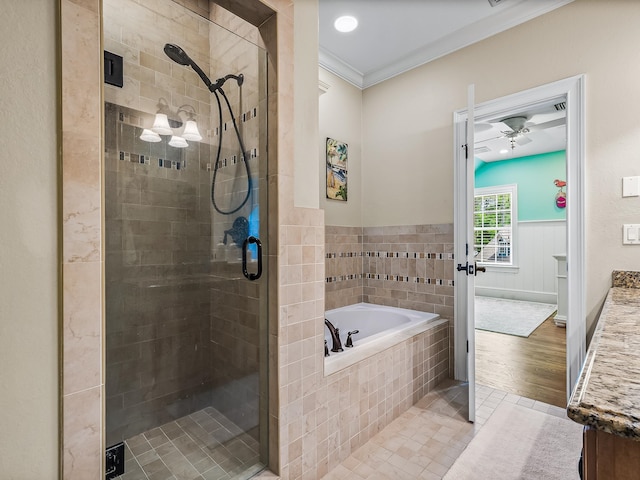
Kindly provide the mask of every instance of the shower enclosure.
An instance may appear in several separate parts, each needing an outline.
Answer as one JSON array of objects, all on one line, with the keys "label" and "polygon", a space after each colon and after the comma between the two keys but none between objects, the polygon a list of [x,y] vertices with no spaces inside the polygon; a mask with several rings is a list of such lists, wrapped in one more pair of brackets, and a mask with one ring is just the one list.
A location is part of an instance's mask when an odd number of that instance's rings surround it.
[{"label": "shower enclosure", "polygon": [[[123,86],[105,85],[105,180],[106,404],[106,444],[108,449],[107,478],[140,479],[185,479],[248,478],[263,468],[267,459],[267,276],[260,261],[267,256],[266,214],[267,56],[248,24],[230,14],[215,17],[228,18],[242,37],[208,19],[215,16],[193,2],[196,12],[171,0],[141,2],[134,0],[104,0],[104,50],[123,57]],[[124,475],[112,459],[124,449]],[[212,89],[202,80],[212,78]]]}]

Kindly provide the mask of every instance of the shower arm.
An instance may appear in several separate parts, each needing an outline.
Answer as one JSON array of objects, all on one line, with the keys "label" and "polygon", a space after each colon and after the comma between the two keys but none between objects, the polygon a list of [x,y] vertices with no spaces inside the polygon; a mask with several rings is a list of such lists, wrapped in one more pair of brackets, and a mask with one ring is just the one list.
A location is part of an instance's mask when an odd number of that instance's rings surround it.
[{"label": "shower arm", "polygon": [[244,79],[243,74],[236,75],[232,74],[229,74],[225,76],[217,79],[215,83],[210,82],[207,86],[211,92],[213,92],[221,88],[227,80],[232,79],[236,79],[238,86],[242,86]]}]

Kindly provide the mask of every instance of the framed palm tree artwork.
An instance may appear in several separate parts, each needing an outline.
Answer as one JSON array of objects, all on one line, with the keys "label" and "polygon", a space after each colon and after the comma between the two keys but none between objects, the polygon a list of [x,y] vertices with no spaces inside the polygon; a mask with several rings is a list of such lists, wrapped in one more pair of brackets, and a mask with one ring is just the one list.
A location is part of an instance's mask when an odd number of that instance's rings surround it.
[{"label": "framed palm tree artwork", "polygon": [[347,201],[348,158],[348,146],[346,143],[327,137],[326,142],[326,198],[341,201]]}]

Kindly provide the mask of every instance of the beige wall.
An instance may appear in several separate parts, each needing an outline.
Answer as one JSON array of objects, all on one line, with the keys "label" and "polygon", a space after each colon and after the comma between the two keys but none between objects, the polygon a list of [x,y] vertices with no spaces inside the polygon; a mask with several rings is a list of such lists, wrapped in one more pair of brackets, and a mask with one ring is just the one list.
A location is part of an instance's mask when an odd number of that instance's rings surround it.
[{"label": "beige wall", "polygon": [[[0,25],[3,47],[1,74],[0,108],[6,120],[2,133],[3,169],[0,179],[0,244],[0,366],[0,424],[3,430],[0,439],[0,477],[5,478],[54,478],[58,465],[58,355],[57,250],[56,217],[57,213],[56,172],[56,65],[55,2],[17,2],[2,0],[1,5]],[[26,35],[21,35],[20,25]]]},{"label": "beige wall", "polygon": [[[319,72],[319,80],[328,86],[328,90],[320,96],[319,101],[319,163],[320,207],[325,210],[325,225],[352,226],[362,226],[362,122],[362,91],[356,87],[320,67]],[[348,198],[347,202],[326,199],[325,143],[327,136],[348,144]]]},{"label": "beige wall", "polygon": [[621,245],[621,224],[640,221],[640,199],[620,197],[622,176],[640,175],[640,161],[637,150],[640,127],[636,106],[640,104],[640,65],[638,61],[640,2],[624,0],[604,2],[593,0],[577,0],[569,5],[464,49],[365,90],[363,104],[363,157],[367,160],[363,173],[363,226],[427,223],[450,223],[453,218],[453,144],[452,111],[465,107],[467,85],[475,82],[477,103],[578,74],[586,73],[586,232],[587,252],[586,257],[588,330],[592,327],[611,281],[611,273],[613,269],[640,270],[640,248]]},{"label": "beige wall", "polygon": [[294,189],[294,204],[299,207],[318,208],[318,197],[316,189],[318,174],[316,167],[316,159],[313,154],[318,136],[318,124],[317,77],[316,70],[318,63],[318,0],[295,0],[294,5],[294,33],[295,37],[294,48],[294,113],[295,117],[294,132],[295,136],[294,167],[296,181]]}]

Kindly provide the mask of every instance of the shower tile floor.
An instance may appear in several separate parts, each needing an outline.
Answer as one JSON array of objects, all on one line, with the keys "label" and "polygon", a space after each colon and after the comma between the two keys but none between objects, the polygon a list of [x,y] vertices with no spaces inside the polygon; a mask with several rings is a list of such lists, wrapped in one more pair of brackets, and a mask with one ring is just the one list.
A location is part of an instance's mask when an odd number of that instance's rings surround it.
[{"label": "shower tile floor", "polygon": [[125,472],[118,480],[210,480],[247,479],[264,468],[259,462],[259,445],[256,439],[240,429],[214,408],[209,407],[133,437],[125,441]]}]

